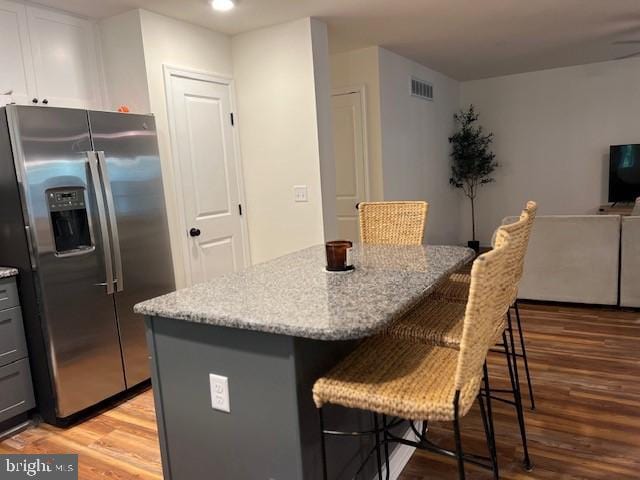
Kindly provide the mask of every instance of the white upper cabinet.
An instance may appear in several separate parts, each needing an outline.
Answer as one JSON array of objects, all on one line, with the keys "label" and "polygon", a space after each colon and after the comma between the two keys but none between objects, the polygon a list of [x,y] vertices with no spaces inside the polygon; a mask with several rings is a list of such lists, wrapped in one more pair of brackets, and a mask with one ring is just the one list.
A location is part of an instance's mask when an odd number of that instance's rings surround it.
[{"label": "white upper cabinet", "polygon": [[52,11],[29,6],[27,11],[36,79],[36,87],[40,101],[48,101],[49,105],[74,107],[101,108],[100,83],[99,79],[96,44],[93,24],[86,20]]},{"label": "white upper cabinet", "polygon": [[11,89],[14,94],[0,97],[0,105],[9,102],[80,108],[102,108],[101,81],[94,23],[65,13],[4,0],[0,0],[0,95]]},{"label": "white upper cabinet", "polygon": [[35,79],[31,54],[31,48],[29,40],[28,27],[25,7],[16,3],[0,0],[0,106],[13,101],[20,103],[26,103],[31,101],[31,96],[35,91]]}]

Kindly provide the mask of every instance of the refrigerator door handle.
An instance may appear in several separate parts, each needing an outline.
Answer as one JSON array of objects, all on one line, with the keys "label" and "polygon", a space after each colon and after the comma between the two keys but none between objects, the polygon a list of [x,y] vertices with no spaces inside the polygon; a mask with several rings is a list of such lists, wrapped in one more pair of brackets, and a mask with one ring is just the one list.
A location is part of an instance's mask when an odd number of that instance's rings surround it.
[{"label": "refrigerator door handle", "polygon": [[112,238],[112,244],[115,266],[115,277],[116,291],[119,292],[123,291],[123,274],[120,244],[115,212],[115,208],[110,180],[108,174],[106,161],[104,151],[97,151],[98,165],[102,181],[105,194],[108,215]]},{"label": "refrigerator door handle", "polygon": [[104,263],[106,276],[106,280],[105,284],[108,295],[114,294],[114,281],[110,242],[102,188],[100,182],[96,152],[88,151],[86,153],[89,167],[91,180],[95,194],[99,220],[101,236],[102,240],[104,257]]}]

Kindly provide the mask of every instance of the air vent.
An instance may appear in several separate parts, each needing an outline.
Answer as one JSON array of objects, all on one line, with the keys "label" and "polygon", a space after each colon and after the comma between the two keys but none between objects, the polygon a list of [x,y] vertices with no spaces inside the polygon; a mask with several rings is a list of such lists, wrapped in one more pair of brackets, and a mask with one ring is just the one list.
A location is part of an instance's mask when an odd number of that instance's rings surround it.
[{"label": "air vent", "polygon": [[417,97],[427,100],[433,100],[433,86],[431,83],[418,79],[411,77],[411,95]]}]

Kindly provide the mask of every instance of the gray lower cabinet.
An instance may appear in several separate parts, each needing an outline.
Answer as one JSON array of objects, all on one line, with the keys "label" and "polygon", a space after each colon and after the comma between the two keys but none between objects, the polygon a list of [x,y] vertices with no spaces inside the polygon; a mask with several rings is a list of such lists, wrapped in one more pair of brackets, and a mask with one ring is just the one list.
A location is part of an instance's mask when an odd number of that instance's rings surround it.
[{"label": "gray lower cabinet", "polygon": [[0,279],[0,426],[7,426],[13,418],[33,408],[35,404],[22,316],[17,290],[15,278]]},{"label": "gray lower cabinet", "polygon": [[14,277],[0,279],[0,311],[12,307],[19,306],[19,300],[16,282]]},{"label": "gray lower cabinet", "polygon": [[27,352],[24,331],[21,309],[20,307],[15,307],[0,311],[0,365],[4,365],[18,360],[27,356]]},{"label": "gray lower cabinet", "polygon": [[11,363],[0,368],[0,422],[8,420],[15,416],[25,412],[35,406],[31,377],[28,359],[24,358],[15,362]]}]

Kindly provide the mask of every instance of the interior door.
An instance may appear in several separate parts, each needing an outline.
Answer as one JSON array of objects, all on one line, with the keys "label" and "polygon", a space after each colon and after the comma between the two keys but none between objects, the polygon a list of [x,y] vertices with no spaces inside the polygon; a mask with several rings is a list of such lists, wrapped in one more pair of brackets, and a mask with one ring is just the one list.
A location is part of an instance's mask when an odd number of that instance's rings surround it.
[{"label": "interior door", "polygon": [[122,391],[125,387],[118,334],[112,296],[106,293],[107,269],[110,249],[99,201],[100,188],[89,160],[91,145],[86,111],[80,110],[9,106],[7,111],[17,158],[17,165],[26,202],[26,208],[39,281],[39,304],[42,314],[43,327],[48,339],[49,365],[56,395],[58,417],[66,417]]},{"label": "interior door", "polygon": [[332,106],[334,146],[334,156],[336,164],[336,183],[338,231],[340,238],[355,241],[359,241],[359,224],[357,204],[366,199],[365,158],[365,153],[362,111],[362,104],[360,92],[349,92],[351,93],[332,95]]},{"label": "interior door", "polygon": [[173,124],[174,161],[180,178],[181,195],[184,211],[186,248],[185,253],[192,283],[202,282],[221,274],[237,270],[244,267],[243,235],[240,205],[239,171],[234,146],[231,117],[231,94],[229,84],[171,75],[170,82],[171,115]]},{"label": "interior door", "polygon": [[89,111],[89,118],[94,149],[97,153],[105,189],[105,203],[108,210],[111,229],[116,290],[114,297],[119,328],[126,383],[129,388],[149,378],[149,366],[144,327],[144,323],[139,316],[133,313],[133,307],[136,303],[173,291],[175,287],[169,236],[155,123],[153,116]]}]

